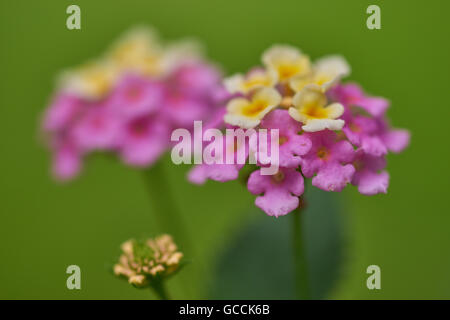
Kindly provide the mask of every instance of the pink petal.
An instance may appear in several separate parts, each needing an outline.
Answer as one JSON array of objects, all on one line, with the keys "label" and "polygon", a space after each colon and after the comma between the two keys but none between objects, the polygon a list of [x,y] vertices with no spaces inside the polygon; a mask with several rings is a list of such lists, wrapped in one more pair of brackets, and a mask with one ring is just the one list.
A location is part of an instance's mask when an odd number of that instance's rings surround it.
[{"label": "pink petal", "polygon": [[304,191],[304,180],[302,175],[294,169],[287,169],[283,168],[279,170],[282,174],[281,182],[273,176],[268,176],[262,175],[260,170],[255,171],[250,175],[247,186],[250,192],[257,195],[264,194],[257,197],[255,201],[255,204],[270,216],[276,216],[284,215],[292,211],[298,207],[299,201],[298,196],[302,195]]},{"label": "pink petal", "polygon": [[402,151],[409,145],[410,139],[410,135],[409,131],[401,129],[394,129],[396,130],[391,130],[384,134],[382,138],[387,148],[391,151],[397,153]]},{"label": "pink petal", "polygon": [[352,179],[355,169],[352,164],[348,164],[343,166],[335,163],[330,163],[323,167],[319,170],[317,175],[312,179],[312,184],[317,187],[323,190],[328,191],[341,191]]},{"label": "pink petal", "polygon": [[79,174],[81,167],[81,157],[79,153],[72,146],[66,145],[55,151],[57,152],[54,154],[52,171],[55,177],[60,180],[69,180],[73,178]]},{"label": "pink petal", "polygon": [[215,181],[224,182],[237,179],[239,175],[239,166],[231,164],[203,164],[195,166],[189,173],[188,178],[189,181],[195,184],[204,184],[208,178]]},{"label": "pink petal", "polygon": [[352,183],[358,186],[358,190],[361,194],[368,195],[374,195],[380,193],[387,193],[387,189],[389,184],[389,174],[385,171],[378,173],[368,170],[362,170],[362,171],[355,173]]}]

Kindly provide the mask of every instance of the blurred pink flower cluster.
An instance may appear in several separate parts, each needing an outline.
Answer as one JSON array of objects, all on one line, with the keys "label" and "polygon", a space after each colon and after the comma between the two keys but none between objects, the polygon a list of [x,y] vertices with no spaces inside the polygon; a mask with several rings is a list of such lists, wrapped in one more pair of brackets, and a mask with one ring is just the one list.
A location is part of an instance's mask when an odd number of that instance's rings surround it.
[{"label": "blurred pink flower cluster", "polygon": [[[262,175],[259,168],[250,174],[247,184],[248,190],[257,196],[255,204],[269,215],[276,216],[288,214],[299,206],[299,197],[304,193],[304,178],[312,178],[312,185],[326,191],[340,191],[349,184],[356,185],[360,194],[371,195],[388,192],[389,175],[385,169],[386,163],[385,156],[390,152],[401,152],[409,143],[409,134],[407,130],[392,129],[385,114],[390,103],[383,98],[367,96],[357,84],[341,84],[341,79],[350,73],[350,67],[341,56],[327,56],[312,63],[309,58],[296,48],[284,45],[277,45],[267,50],[262,57],[263,66],[251,70],[246,75],[238,74],[224,80],[229,93],[234,95],[227,105],[224,123],[235,128],[279,130],[279,155],[278,159],[279,171],[273,175]],[[193,183],[203,183],[209,178],[220,182],[237,179],[242,166],[231,164],[202,164],[191,171],[189,178]],[[251,137],[245,143],[248,150],[247,156],[253,151],[258,140]],[[270,164],[259,161],[256,166],[262,167]]]},{"label": "blurred pink flower cluster", "polygon": [[60,179],[71,179],[79,173],[85,156],[94,151],[109,151],[117,154],[124,163],[133,166],[150,166],[171,146],[170,135],[173,129],[178,128],[192,129],[194,120],[210,121],[220,109],[221,102],[228,96],[221,83],[221,74],[215,66],[203,58],[196,43],[189,41],[180,41],[163,45],[152,30],[144,28],[137,28],[121,37],[101,58],[74,69],[63,72],[59,78],[58,88],[51,104],[45,112],[42,126],[47,142],[53,153],[53,174]]}]

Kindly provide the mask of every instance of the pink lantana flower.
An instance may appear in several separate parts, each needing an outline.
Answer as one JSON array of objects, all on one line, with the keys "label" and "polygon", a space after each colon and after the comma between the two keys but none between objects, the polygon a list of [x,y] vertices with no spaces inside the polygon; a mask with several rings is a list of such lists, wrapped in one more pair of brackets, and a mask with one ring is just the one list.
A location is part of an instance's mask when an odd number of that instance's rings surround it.
[{"label": "pink lantana flower", "polygon": [[[342,84],[342,79],[350,74],[350,67],[343,57],[329,56],[313,62],[297,48],[287,45],[276,45],[267,50],[262,56],[263,67],[256,67],[246,74],[237,74],[224,80],[224,84],[232,98],[228,102],[224,118],[225,125],[231,125],[240,128],[252,128],[256,130],[266,130],[269,134],[278,130],[278,159],[273,159],[267,151],[272,151],[270,139],[262,145],[256,132],[249,141],[250,153],[249,160],[256,158],[257,169],[250,175],[247,186],[250,192],[257,195],[256,205],[269,215],[274,216],[284,215],[296,209],[300,203],[299,198],[303,192],[303,177],[312,178],[312,185],[326,191],[340,191],[346,186],[351,183],[357,186],[360,193],[368,195],[387,192],[389,177],[385,169],[385,156],[390,152],[401,152],[409,143],[409,131],[391,128],[385,114],[389,104],[387,99],[366,95],[358,84]],[[240,167],[212,167],[204,166],[193,169],[198,182],[210,178],[220,181],[237,179]],[[269,165],[276,163],[279,168],[278,173],[271,175],[263,175]]]},{"label": "pink lantana flower", "polygon": [[216,116],[227,96],[221,83],[221,72],[198,52],[194,52],[190,45],[161,45],[152,31],[138,29],[129,33],[115,44],[102,58],[82,67],[64,72],[59,84],[55,100],[46,112],[42,126],[50,148],[54,154],[54,174],[61,179],[71,179],[79,173],[84,155],[95,150],[109,151],[118,154],[124,163],[133,166],[151,166],[171,146],[170,133],[177,128],[184,128],[192,131],[195,119],[217,123]]},{"label": "pink lantana flower", "polygon": [[354,159],[355,153],[353,146],[347,141],[338,141],[336,133],[329,130],[325,130],[314,133],[306,133],[305,135],[311,140],[312,146],[309,152],[302,157],[301,168],[305,177],[309,178],[313,177],[312,182],[313,185],[325,191],[341,191],[351,180],[355,170],[351,163]]},{"label": "pink lantana flower", "polygon": [[304,193],[304,180],[301,173],[292,168],[282,168],[274,175],[261,175],[260,170],[254,171],[249,177],[247,185],[249,191],[253,194],[258,195],[255,201],[256,205],[269,215],[277,217],[280,216],[285,215],[294,210],[299,206],[299,197]]}]

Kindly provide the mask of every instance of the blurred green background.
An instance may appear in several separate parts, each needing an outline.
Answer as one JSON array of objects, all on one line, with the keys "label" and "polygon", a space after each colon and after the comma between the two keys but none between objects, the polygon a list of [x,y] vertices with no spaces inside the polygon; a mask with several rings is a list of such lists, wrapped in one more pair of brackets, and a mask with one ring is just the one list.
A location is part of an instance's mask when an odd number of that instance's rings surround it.
[{"label": "blurred green background", "polygon": [[[226,74],[243,71],[258,63],[262,51],[273,43],[288,43],[298,46],[314,58],[333,53],[343,54],[354,68],[350,79],[358,81],[371,93],[388,97],[393,103],[388,113],[395,126],[407,128],[412,131],[412,143],[405,153],[388,157],[391,182],[388,195],[362,197],[352,186],[339,195],[312,191],[310,216],[314,217],[307,235],[318,247],[337,238],[343,244],[338,248],[318,249],[312,268],[317,283],[324,281],[315,297],[347,299],[450,298],[450,235],[448,141],[450,46],[448,41],[450,1],[418,1],[334,0],[310,1],[292,0],[262,1],[238,0],[216,1],[193,0],[105,1],[2,0],[0,6],[0,29],[2,44],[0,52],[1,79],[0,94],[0,169],[0,298],[114,299],[155,298],[149,291],[137,290],[112,276],[107,270],[119,252],[117,246],[130,237],[155,234],[157,230],[142,174],[106,157],[96,156],[89,160],[82,175],[72,183],[62,185],[54,182],[49,174],[49,155],[37,138],[39,119],[53,90],[55,74],[64,67],[75,65],[99,54],[124,30],[138,22],[156,26],[166,40],[192,35],[205,43],[210,57],[221,63]],[[292,298],[288,217],[276,219],[268,217],[253,206],[254,198],[237,181],[224,184],[210,183],[203,187],[191,186],[185,179],[186,167],[177,167],[166,160],[164,168],[178,207],[197,248],[187,268],[169,283],[173,298]],[[366,286],[366,267],[372,264],[380,265],[382,271],[381,290],[369,291]],[[82,271],[82,289],[70,291],[66,287],[66,266],[78,264]],[[371,3],[381,6],[382,30],[367,30],[366,25],[366,9]],[[66,30],[67,6],[74,3],[81,7],[82,30]]]}]

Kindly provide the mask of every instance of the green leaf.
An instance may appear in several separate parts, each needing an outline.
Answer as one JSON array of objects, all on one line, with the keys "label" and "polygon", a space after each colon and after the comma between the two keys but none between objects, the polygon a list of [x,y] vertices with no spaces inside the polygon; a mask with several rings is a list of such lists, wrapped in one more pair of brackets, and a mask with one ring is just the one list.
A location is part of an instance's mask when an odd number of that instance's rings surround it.
[{"label": "green leaf", "polygon": [[[210,297],[216,299],[295,299],[291,232],[293,227],[289,224],[294,221],[287,216],[276,218],[269,217],[260,211],[260,216],[237,232],[230,242],[228,247],[221,253],[216,268],[214,280],[210,290]],[[307,208],[301,213],[306,215],[303,226],[307,241],[307,254],[311,295],[312,299],[324,299],[336,283],[341,271],[343,251],[343,224],[337,201],[338,195],[321,191],[316,188],[310,188],[306,194]]]}]

